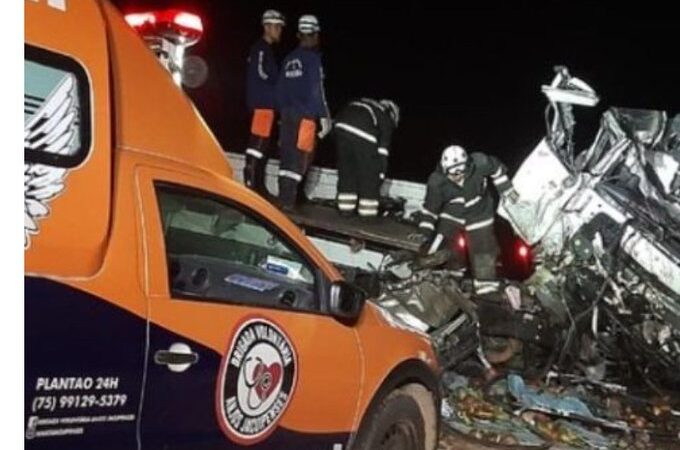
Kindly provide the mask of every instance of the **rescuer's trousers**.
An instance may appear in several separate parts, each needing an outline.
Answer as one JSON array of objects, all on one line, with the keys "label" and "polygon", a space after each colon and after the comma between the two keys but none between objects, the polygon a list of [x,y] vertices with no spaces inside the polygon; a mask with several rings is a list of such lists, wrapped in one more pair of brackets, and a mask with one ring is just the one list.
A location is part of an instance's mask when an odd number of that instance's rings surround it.
[{"label": "rescuer's trousers", "polygon": [[341,213],[351,213],[355,211],[361,216],[368,217],[378,216],[380,189],[382,182],[381,174],[383,173],[384,157],[378,153],[376,144],[357,137],[340,129],[335,129],[334,134],[337,156],[338,179],[337,188],[337,207]]},{"label": "rescuer's trousers", "polygon": [[255,109],[252,114],[250,135],[247,148],[245,152],[246,160],[243,175],[245,185],[263,195],[268,194],[265,184],[265,171],[270,149],[270,143],[275,114],[272,109]]},{"label": "rescuer's trousers", "polygon": [[[448,268],[462,276],[464,270],[466,266],[466,252],[469,259],[472,273],[474,280],[475,291],[479,294],[491,292],[497,289],[499,285],[497,278],[496,263],[498,252],[498,245],[495,233],[492,202],[488,208],[482,205],[482,215],[475,214],[473,218],[467,217],[464,205],[446,204],[439,216],[436,231],[431,244],[429,254],[446,246],[452,253]],[[462,246],[459,240],[462,235],[464,239]]]},{"label": "rescuer's trousers", "polygon": [[279,203],[283,208],[293,208],[296,201],[298,188],[306,174],[316,143],[316,125],[314,120],[294,111],[284,110],[281,115],[280,141],[281,153],[281,159],[278,177],[279,187]]}]

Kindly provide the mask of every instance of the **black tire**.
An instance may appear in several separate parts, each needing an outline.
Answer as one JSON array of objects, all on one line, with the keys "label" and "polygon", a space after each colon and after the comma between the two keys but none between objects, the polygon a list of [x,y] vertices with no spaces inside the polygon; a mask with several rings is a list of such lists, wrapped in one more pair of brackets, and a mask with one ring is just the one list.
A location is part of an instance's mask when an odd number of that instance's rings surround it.
[{"label": "black tire", "polygon": [[423,417],[417,401],[411,394],[400,390],[395,390],[382,401],[375,410],[369,413],[361,427],[352,450],[426,450],[425,418]]}]

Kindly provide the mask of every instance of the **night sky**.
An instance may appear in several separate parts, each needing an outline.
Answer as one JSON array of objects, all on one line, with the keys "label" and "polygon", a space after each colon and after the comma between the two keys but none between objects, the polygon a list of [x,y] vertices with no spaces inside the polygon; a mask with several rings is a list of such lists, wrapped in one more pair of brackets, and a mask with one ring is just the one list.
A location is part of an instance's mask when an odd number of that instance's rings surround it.
[{"label": "night sky", "polygon": [[[546,103],[539,87],[552,81],[554,64],[563,64],[597,90],[603,100],[597,108],[577,110],[577,147],[584,148],[594,136],[602,110],[614,105],[680,112],[680,30],[677,14],[669,9],[673,3],[638,2],[637,8],[629,2],[573,1],[479,1],[435,2],[301,1],[116,0],[125,13],[155,8],[178,7],[200,14],[204,19],[205,37],[191,52],[205,58],[211,71],[206,85],[188,92],[226,150],[243,152],[249,126],[245,105],[245,68],[249,45],[261,34],[260,15],[267,7],[281,10],[289,20],[280,49],[281,57],[296,45],[295,27],[298,16],[307,12],[318,15],[322,28],[322,45],[328,101],[332,112],[337,112],[345,102],[357,96],[392,97],[402,108],[402,123],[394,137],[389,177],[423,180],[435,166],[443,147],[456,142],[473,151],[484,151],[498,156],[514,169],[545,134],[543,113]],[[334,160],[332,141],[326,139],[317,150],[317,163],[330,166]]]}]

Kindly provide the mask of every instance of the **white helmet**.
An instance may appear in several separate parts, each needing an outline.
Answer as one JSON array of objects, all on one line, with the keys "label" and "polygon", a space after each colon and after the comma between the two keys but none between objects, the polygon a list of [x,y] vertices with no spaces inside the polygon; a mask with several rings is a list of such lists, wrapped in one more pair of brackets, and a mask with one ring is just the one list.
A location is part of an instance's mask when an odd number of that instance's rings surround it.
[{"label": "white helmet", "polygon": [[285,16],[280,12],[276,10],[270,9],[264,12],[262,16],[262,25],[269,24],[274,24],[285,25]]},{"label": "white helmet", "polygon": [[464,148],[456,145],[453,145],[446,148],[443,152],[441,158],[441,166],[444,173],[450,175],[459,175],[465,172],[468,160],[468,155]]},{"label": "white helmet", "polygon": [[394,101],[387,99],[383,99],[379,101],[379,102],[382,107],[385,108],[392,119],[395,125],[398,125],[400,118],[400,110],[398,106]]},{"label": "white helmet", "polygon": [[317,17],[313,15],[304,15],[299,18],[298,25],[298,31],[303,34],[311,34],[318,33],[321,29]]}]

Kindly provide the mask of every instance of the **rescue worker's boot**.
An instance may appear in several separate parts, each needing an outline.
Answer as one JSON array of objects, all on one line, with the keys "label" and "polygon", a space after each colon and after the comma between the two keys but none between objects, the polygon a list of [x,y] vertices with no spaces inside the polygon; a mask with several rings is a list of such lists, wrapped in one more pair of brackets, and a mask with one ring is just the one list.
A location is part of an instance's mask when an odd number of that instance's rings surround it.
[{"label": "rescue worker's boot", "polygon": [[245,163],[243,170],[243,179],[245,186],[253,190],[255,186],[255,178],[256,164],[258,160],[250,155],[246,154]]},{"label": "rescue worker's boot", "polygon": [[249,153],[246,153],[245,164],[243,171],[244,183],[249,189],[255,190],[257,185],[257,174],[259,167],[260,158],[256,157]]},{"label": "rescue worker's boot", "polygon": [[297,196],[298,186],[298,182],[288,177],[279,177],[278,183],[279,187],[278,204],[281,209],[287,212],[293,211],[295,207]]},{"label": "rescue worker's boot", "polygon": [[244,175],[244,182],[246,186],[255,191],[265,198],[269,198],[270,196],[265,183],[265,178],[266,160],[247,154],[246,157],[246,162],[243,173]]},{"label": "rescue worker's boot", "polygon": [[306,183],[306,177],[305,179],[304,177],[302,182],[295,184],[301,186],[301,188],[296,187],[295,204],[297,205],[301,205],[307,203],[311,203],[311,198],[307,196],[304,187]]}]

